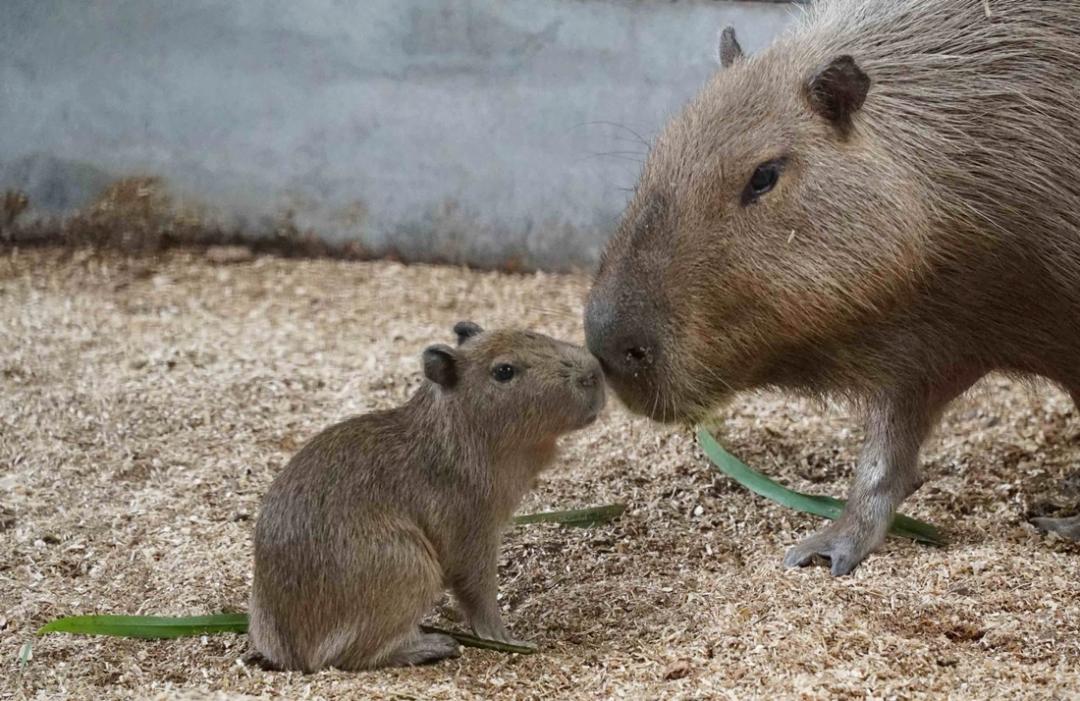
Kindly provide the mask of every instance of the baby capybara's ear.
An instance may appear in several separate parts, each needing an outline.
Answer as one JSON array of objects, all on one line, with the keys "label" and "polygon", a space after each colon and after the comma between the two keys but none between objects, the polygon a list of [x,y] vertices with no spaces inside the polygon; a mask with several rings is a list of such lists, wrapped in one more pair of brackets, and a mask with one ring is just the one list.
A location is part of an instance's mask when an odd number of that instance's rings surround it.
[{"label": "baby capybara's ear", "polygon": [[453,330],[457,337],[458,345],[460,345],[470,338],[481,333],[483,329],[475,323],[470,321],[460,321],[454,325]]},{"label": "baby capybara's ear", "polygon": [[424,350],[422,357],[424,374],[428,379],[444,388],[450,389],[457,383],[457,357],[453,348],[443,344],[438,344],[429,347]]},{"label": "baby capybara's ear", "polygon": [[745,57],[743,51],[736,38],[734,26],[725,26],[718,35],[716,51],[716,57],[717,61],[722,68],[728,68],[741,58]]}]

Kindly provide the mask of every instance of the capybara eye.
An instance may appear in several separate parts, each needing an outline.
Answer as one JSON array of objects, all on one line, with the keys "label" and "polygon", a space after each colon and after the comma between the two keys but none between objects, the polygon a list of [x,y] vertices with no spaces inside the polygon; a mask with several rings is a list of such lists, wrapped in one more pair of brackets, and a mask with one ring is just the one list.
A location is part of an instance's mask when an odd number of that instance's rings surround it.
[{"label": "capybara eye", "polygon": [[506,364],[498,364],[492,370],[492,377],[499,382],[507,382],[515,376],[516,370],[512,365]]},{"label": "capybara eye", "polygon": [[744,205],[752,203],[760,197],[774,188],[779,178],[782,165],[781,161],[774,160],[759,165],[753,174],[743,194],[742,200]]}]

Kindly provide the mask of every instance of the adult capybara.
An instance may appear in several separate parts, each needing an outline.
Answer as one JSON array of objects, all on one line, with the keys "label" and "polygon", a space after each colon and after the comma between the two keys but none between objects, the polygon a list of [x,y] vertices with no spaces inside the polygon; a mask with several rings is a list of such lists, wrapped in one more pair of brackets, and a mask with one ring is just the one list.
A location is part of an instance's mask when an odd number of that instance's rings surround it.
[{"label": "adult capybara", "polygon": [[324,430],[301,449],[270,487],[262,505],[255,532],[255,571],[250,610],[250,636],[268,666],[309,671],[331,666],[350,670],[431,662],[458,654],[458,644],[446,634],[420,632],[418,624],[447,586],[454,591],[473,630],[482,637],[510,642],[497,601],[496,569],[501,530],[539,472],[555,458],[557,437],[591,423],[603,406],[605,393],[598,362],[582,348],[528,331],[484,331],[468,321],[455,325],[459,346],[433,345],[423,352],[424,383],[403,406],[350,419]]},{"label": "adult capybara", "polygon": [[[818,554],[830,559],[833,574],[848,573],[881,543],[897,506],[921,484],[917,468],[919,448],[946,405],[989,371],[1045,376],[1080,397],[1080,1],[1062,0],[824,0],[814,3],[798,26],[758,55],[744,57],[730,29],[720,35],[721,70],[657,139],[618,231],[606,247],[588,302],[585,323],[589,348],[601,359],[611,385],[631,408],[659,420],[692,419],[741,389],[766,387],[847,398],[865,414],[866,442],[843,518],[789,550],[785,563],[802,566]],[[1078,521],[1067,519],[1042,525],[1075,535]]]}]

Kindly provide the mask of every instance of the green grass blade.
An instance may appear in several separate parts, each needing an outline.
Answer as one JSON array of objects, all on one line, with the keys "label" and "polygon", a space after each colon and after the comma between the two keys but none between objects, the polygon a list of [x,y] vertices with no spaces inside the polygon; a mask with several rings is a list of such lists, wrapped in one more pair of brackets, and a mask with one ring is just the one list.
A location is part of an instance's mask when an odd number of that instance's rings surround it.
[{"label": "green grass blade", "polygon": [[536,647],[510,644],[482,638],[469,634],[426,625],[419,626],[424,632],[445,634],[453,638],[463,646],[497,651],[516,654],[532,654],[538,651]]},{"label": "green grass blade", "polygon": [[[246,633],[248,625],[248,616],[244,613],[228,613],[202,616],[176,617],[117,615],[73,616],[57,619],[40,628],[36,634],[64,633],[150,639],[168,639],[225,633]],[[446,630],[429,626],[420,626],[427,632],[443,633],[452,637],[464,646],[518,654],[530,654],[536,652],[536,648],[492,641],[461,632]],[[25,646],[19,660],[23,665],[29,658],[30,643]]]},{"label": "green grass blade", "polygon": [[65,633],[149,639],[166,639],[223,633],[243,633],[247,631],[248,619],[245,613],[226,613],[202,616],[177,617],[114,615],[73,616],[57,619],[45,625],[36,632],[40,635],[51,633]]},{"label": "green grass blade", "polygon": [[609,505],[576,510],[544,512],[518,516],[513,519],[513,524],[554,523],[575,527],[592,527],[605,524],[619,517],[627,509],[625,504],[618,503]]},{"label": "green grass blade", "polygon": [[[809,495],[791,490],[755,471],[723,449],[711,434],[702,427],[696,432],[699,444],[716,469],[730,477],[747,489],[789,508],[834,520],[839,517],[845,505],[845,501],[826,496]],[[890,528],[890,534],[907,538],[930,545],[944,546],[947,542],[935,526],[903,515],[897,514]]]}]

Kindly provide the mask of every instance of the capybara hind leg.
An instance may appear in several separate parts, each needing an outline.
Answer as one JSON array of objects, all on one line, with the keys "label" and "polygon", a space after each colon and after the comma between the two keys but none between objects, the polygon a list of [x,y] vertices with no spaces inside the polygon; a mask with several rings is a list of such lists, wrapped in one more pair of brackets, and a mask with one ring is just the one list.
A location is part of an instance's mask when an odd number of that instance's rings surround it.
[{"label": "capybara hind leg", "polygon": [[274,663],[257,650],[252,649],[245,653],[241,658],[244,665],[251,667],[257,667],[265,671],[284,671],[284,668]]},{"label": "capybara hind leg", "polygon": [[449,658],[455,658],[460,656],[460,647],[457,641],[448,635],[437,633],[420,633],[408,639],[399,647],[391,653],[384,664],[388,666],[412,666],[432,663]]},{"label": "capybara hind leg", "polygon": [[1052,518],[1044,517],[1032,519],[1032,523],[1039,529],[1050,532],[1054,532],[1068,539],[1080,541],[1080,516],[1073,516],[1064,518]]}]

